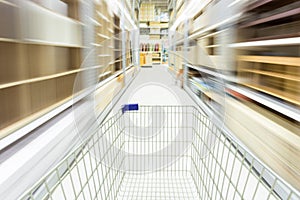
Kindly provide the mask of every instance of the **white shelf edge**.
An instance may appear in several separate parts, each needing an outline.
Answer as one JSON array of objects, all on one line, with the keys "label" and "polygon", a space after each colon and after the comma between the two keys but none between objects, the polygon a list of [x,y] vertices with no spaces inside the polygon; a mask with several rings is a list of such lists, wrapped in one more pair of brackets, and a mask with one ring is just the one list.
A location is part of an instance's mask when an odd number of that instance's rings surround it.
[{"label": "white shelf edge", "polygon": [[296,109],[286,105],[264,95],[259,94],[243,88],[236,86],[229,85],[227,86],[230,90],[231,89],[256,101],[266,106],[291,118],[299,122],[300,120],[300,115],[299,110]]},{"label": "white shelf edge", "polygon": [[53,42],[42,40],[33,39],[25,38],[25,39],[21,41],[21,43],[28,44],[37,44],[42,45],[57,46],[64,47],[81,48],[86,48],[85,46],[79,45],[68,44],[68,43]]},{"label": "white shelf edge", "polygon": [[101,13],[102,12],[97,11],[97,14],[103,19],[107,22],[109,23],[109,19]]},{"label": "white shelf edge", "polygon": [[92,18],[93,17],[89,17],[89,19],[93,24],[94,22],[94,25],[101,27],[102,27],[102,23],[101,25],[97,20]]},{"label": "white shelf edge", "polygon": [[249,47],[268,46],[276,46],[293,45],[299,45],[300,43],[300,37],[294,37],[294,38],[276,39],[268,40],[256,41],[248,42],[244,42],[231,44],[228,46],[232,48]]},{"label": "white shelf edge", "polygon": [[99,54],[98,57],[111,57],[113,55],[107,54]]},{"label": "white shelf edge", "polygon": [[15,7],[19,7],[19,6],[13,3],[9,2],[5,0],[0,0],[0,4],[1,3]]},{"label": "white shelf edge", "polygon": [[76,73],[83,71],[92,70],[90,69],[95,69],[103,67],[103,65],[99,65],[95,66],[89,67],[77,69],[76,70],[72,70],[65,72],[55,74],[46,76],[39,77],[37,78],[33,78],[20,81],[13,82],[4,84],[0,84],[0,90],[20,85],[22,85],[30,83],[38,82],[52,79],[65,76]]},{"label": "white shelf edge", "polygon": [[221,47],[221,45],[207,45],[209,46],[205,46],[205,48],[212,48]]},{"label": "white shelf edge", "polygon": [[0,42],[9,42],[18,43],[22,43],[22,41],[18,39],[6,38],[0,38]]},{"label": "white shelf edge", "polygon": [[103,47],[103,45],[95,43],[89,43],[92,45],[98,47]]},{"label": "white shelf edge", "polygon": [[194,69],[198,71],[200,71],[204,73],[209,74],[213,76],[217,77],[230,82],[237,82],[237,79],[233,77],[226,76],[217,72],[216,72],[203,68],[189,64],[185,64],[189,67]]},{"label": "white shelf edge", "polygon": [[106,35],[100,33],[96,34],[101,37],[106,39],[110,39],[110,37]]},{"label": "white shelf edge", "polygon": [[56,74],[52,75],[46,76],[35,78],[28,79],[20,81],[5,84],[1,84],[0,87],[0,91],[1,89],[5,89],[7,88],[16,86],[31,83],[38,82],[42,81],[56,78],[60,77],[65,76],[76,73],[82,70],[78,69],[77,70],[73,70],[66,72]]},{"label": "white shelf edge", "polygon": [[225,29],[212,33],[208,34],[199,38],[196,39],[198,40],[205,39],[205,38],[214,36],[219,34],[228,30],[229,29]]},{"label": "white shelf edge", "polygon": [[110,28],[108,28],[108,30],[110,33],[114,33],[114,31]]},{"label": "white shelf edge", "polygon": [[29,44],[45,45],[50,46],[58,46],[62,47],[79,48],[86,48],[85,46],[79,45],[74,45],[66,43],[54,42],[47,41],[43,40],[32,39],[26,38],[24,40],[8,38],[0,38],[0,42],[10,42],[14,43]]},{"label": "white shelf edge", "polygon": [[107,75],[112,73],[112,71],[108,71],[104,73],[99,75],[98,78],[101,78]]}]

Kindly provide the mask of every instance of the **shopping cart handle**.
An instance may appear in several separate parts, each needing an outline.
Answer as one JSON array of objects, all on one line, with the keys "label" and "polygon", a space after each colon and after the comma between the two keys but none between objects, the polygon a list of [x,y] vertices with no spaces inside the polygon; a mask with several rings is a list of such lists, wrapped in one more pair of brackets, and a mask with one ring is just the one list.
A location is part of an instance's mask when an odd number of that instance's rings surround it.
[{"label": "shopping cart handle", "polygon": [[139,108],[138,104],[126,104],[122,106],[122,113],[124,114],[126,111],[139,110]]}]

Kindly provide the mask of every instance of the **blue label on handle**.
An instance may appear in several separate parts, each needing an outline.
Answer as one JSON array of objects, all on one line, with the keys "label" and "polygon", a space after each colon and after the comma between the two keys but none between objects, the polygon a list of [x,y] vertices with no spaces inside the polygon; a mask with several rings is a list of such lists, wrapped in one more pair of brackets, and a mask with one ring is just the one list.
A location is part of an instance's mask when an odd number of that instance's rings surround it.
[{"label": "blue label on handle", "polygon": [[138,104],[126,104],[122,106],[122,113],[125,113],[126,111],[139,110],[139,108]]}]

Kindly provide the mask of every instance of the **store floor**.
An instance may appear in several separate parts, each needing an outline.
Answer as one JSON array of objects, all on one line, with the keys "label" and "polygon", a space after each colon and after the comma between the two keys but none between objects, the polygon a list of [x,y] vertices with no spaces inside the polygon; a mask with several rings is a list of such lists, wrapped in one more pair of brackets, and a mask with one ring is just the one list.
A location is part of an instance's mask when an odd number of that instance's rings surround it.
[{"label": "store floor", "polygon": [[167,65],[152,65],[152,67],[141,67],[141,69],[137,76],[130,85],[127,90],[117,103],[115,108],[120,108],[122,105],[130,103],[137,103],[140,105],[196,105],[194,101],[190,97],[180,86],[180,82],[175,80],[175,75],[172,75],[168,70]]}]

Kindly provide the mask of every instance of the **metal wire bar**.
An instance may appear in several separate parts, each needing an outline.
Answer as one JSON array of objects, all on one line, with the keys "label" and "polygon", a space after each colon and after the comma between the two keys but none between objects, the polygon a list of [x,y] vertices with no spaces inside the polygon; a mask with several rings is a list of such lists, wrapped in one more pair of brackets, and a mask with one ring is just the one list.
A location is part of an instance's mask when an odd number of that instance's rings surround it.
[{"label": "metal wire bar", "polygon": [[[139,111],[118,112],[101,124],[95,132],[51,171],[23,195],[21,199],[122,199],[232,199],[300,199],[298,191],[283,183],[281,179],[270,171],[258,160],[253,157],[249,157],[247,150],[237,141],[218,127],[207,117],[201,114],[197,108],[190,106],[140,106]],[[266,174],[275,177],[269,181],[264,178]]]}]

